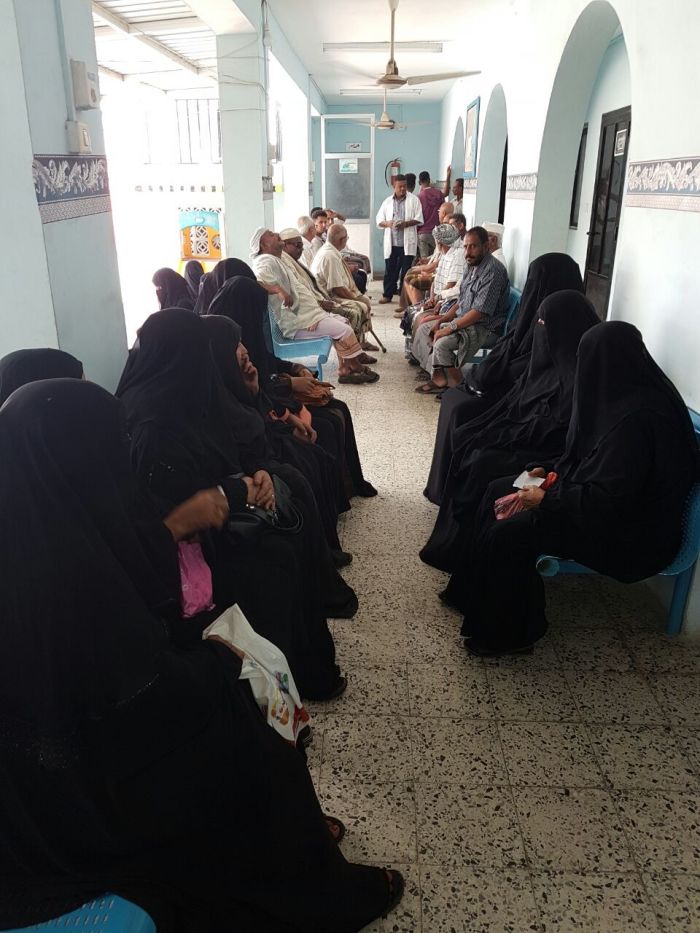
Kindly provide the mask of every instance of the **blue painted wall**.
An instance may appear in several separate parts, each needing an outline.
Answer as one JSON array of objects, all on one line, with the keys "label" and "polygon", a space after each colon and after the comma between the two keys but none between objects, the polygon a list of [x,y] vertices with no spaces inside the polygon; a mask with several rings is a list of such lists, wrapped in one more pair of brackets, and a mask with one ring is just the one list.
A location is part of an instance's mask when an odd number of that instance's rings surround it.
[{"label": "blue painted wall", "polygon": [[[417,176],[421,170],[427,170],[433,179],[443,175],[438,163],[440,138],[441,103],[397,103],[389,100],[389,115],[398,122],[416,123],[421,125],[411,126],[404,130],[375,131],[375,167],[373,219],[381,203],[391,192],[384,179],[385,164],[397,156],[401,162],[403,172],[414,172]],[[328,138],[344,152],[344,141],[369,141],[369,131],[358,125],[331,124],[328,128]],[[325,114],[344,113],[375,113],[375,118],[379,120],[382,110],[382,103],[366,105],[354,103],[349,105],[330,105]],[[373,265],[375,272],[382,272],[384,264],[381,232],[377,230],[373,243]],[[320,171],[317,171],[319,186],[320,193]]]}]

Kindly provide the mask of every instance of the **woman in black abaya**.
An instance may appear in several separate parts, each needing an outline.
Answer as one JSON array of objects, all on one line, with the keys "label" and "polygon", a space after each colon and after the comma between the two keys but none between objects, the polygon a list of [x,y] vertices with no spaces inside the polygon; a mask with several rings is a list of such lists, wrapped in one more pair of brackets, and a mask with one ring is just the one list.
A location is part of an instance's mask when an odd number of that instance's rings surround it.
[{"label": "woman in black abaya", "polygon": [[238,258],[227,258],[219,261],[212,271],[202,276],[197,301],[194,308],[196,314],[203,315],[209,313],[208,309],[216,294],[226,281],[234,277],[239,276],[250,278],[255,281],[255,274],[248,264]]},{"label": "woman in black abaya", "polygon": [[607,322],[586,332],[579,346],[572,415],[564,455],[553,467],[560,479],[546,492],[533,488],[519,493],[527,510],[507,520],[495,521],[493,500],[512,490],[512,477],[492,482],[481,503],[471,555],[459,572],[463,578],[462,591],[469,594],[462,631],[468,649],[479,654],[502,654],[526,649],[546,633],[544,585],[534,566],[537,556],[546,553],[572,559],[622,582],[636,582],[658,573],[672,561],[680,545],[682,513],[693,484],[699,481],[698,446],[688,411],[680,395],[649,354],[636,327],[624,322]]},{"label": "woman in black abaya", "polygon": [[[203,319],[181,309],[168,309],[151,315],[141,328],[139,350],[129,362],[116,393],[123,399],[131,435],[133,465],[159,502],[163,516],[200,490],[221,486],[232,512],[244,511],[246,502],[269,506],[270,502],[257,500],[259,492],[267,499],[271,484],[270,476],[262,469],[247,477],[240,460],[239,448],[230,432],[222,430],[212,356]],[[286,655],[302,695],[308,699],[327,699],[341,694],[347,685],[335,662],[335,647],[325,619],[316,569],[305,561],[303,536],[268,531],[247,542],[219,532],[210,532],[205,541],[214,576],[215,600],[224,606],[237,601],[257,631],[277,645]]]},{"label": "woman in black abaya", "polygon": [[592,305],[582,294],[572,291],[557,291],[542,302],[534,327],[528,368],[508,394],[484,415],[462,426],[455,434],[455,450],[438,517],[430,539],[420,553],[422,560],[449,573],[461,567],[470,543],[474,517],[486,487],[492,479],[504,475],[533,460],[549,460],[557,458],[564,448],[571,411],[577,350],[582,335],[599,322]]},{"label": "woman in black abaya", "polygon": [[205,273],[201,262],[197,260],[190,260],[186,263],[183,275],[186,282],[194,305],[198,299],[200,282]]},{"label": "woman in black abaya", "polygon": [[[312,375],[304,366],[279,359],[273,355],[267,307],[267,293],[249,276],[239,276],[227,280],[210,305],[209,313],[228,316],[242,327],[242,339],[258,372],[262,388],[267,395],[281,404],[294,404],[293,393],[295,383],[313,379]],[[313,427],[318,432],[318,443],[337,459],[343,470],[347,495],[376,496],[376,489],[364,478],[355,436],[352,416],[346,404],[333,397],[325,406],[310,406]],[[341,499],[341,511],[348,507],[347,500]]]},{"label": "woman in black abaya", "polygon": [[440,505],[454,450],[455,432],[464,424],[482,415],[496,404],[509,392],[528,366],[536,314],[543,300],[554,292],[567,289],[583,293],[583,283],[578,265],[570,256],[559,253],[547,253],[531,261],[514,327],[499,340],[483,362],[471,366],[462,385],[443,391],[433,457],[427,484],[424,494],[434,504]]},{"label": "woman in black abaya", "polygon": [[[39,382],[19,389],[0,410],[0,509],[9,529],[23,530],[0,538],[4,646],[0,665],[0,929],[46,921],[108,891],[137,902],[152,915],[159,933],[317,933],[357,931],[395,904],[404,886],[399,874],[347,863],[330,836],[302,757],[266,724],[240,675],[240,659],[223,644],[207,640],[186,651],[171,647],[162,618],[177,597],[143,550],[136,524],[141,514],[120,403],[98,386],[70,379]],[[163,549],[175,559],[174,544],[163,528]]]},{"label": "woman in black abaya", "polygon": [[16,389],[28,383],[42,379],[57,378],[67,378],[82,379],[84,375],[82,363],[73,356],[61,350],[50,348],[16,350],[0,359],[0,405],[2,405]]},{"label": "woman in black abaya", "polygon": [[155,286],[160,309],[178,307],[193,310],[194,304],[187,281],[177,272],[170,268],[165,267],[156,271],[152,280]]}]

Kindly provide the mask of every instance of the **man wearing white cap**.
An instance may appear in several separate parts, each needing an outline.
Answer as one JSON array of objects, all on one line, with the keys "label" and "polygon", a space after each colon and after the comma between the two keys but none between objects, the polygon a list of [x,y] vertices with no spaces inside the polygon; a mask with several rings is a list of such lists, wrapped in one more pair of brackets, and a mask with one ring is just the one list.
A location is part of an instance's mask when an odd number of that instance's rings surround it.
[{"label": "man wearing white cap", "polygon": [[311,269],[319,284],[332,299],[342,303],[342,308],[339,312],[348,318],[363,348],[370,349],[365,343],[365,336],[370,324],[370,300],[359,291],[340,253],[347,243],[348,236],[346,226],[335,223],[328,229],[326,241],[314,258]]},{"label": "man wearing white cap", "polygon": [[506,259],[502,247],[502,241],[504,230],[504,225],[496,222],[486,222],[481,225],[487,232],[489,236],[488,245],[488,249],[492,256],[507,267]]},{"label": "man wearing white cap", "polygon": [[253,270],[259,283],[269,293],[269,305],[285,338],[302,341],[328,335],[332,340],[339,358],[339,383],[359,384],[375,382],[380,378],[378,374],[366,368],[359,360],[363,352],[348,322],[339,315],[327,312],[311,297],[297,288],[294,278],[282,260],[283,242],[278,234],[266,228],[259,228],[251,238],[250,255]]}]

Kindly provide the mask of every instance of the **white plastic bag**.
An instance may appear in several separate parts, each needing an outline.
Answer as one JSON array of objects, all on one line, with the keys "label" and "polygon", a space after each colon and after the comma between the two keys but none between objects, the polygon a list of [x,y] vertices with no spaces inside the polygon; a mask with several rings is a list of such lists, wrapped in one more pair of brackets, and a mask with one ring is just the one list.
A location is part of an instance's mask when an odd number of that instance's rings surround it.
[{"label": "white plastic bag", "polygon": [[291,744],[296,744],[298,733],[309,720],[309,716],[302,703],[286,658],[282,651],[271,642],[256,633],[236,603],[219,617],[203,632],[203,638],[216,635],[245,654],[239,679],[248,680],[255,698],[269,725]]}]

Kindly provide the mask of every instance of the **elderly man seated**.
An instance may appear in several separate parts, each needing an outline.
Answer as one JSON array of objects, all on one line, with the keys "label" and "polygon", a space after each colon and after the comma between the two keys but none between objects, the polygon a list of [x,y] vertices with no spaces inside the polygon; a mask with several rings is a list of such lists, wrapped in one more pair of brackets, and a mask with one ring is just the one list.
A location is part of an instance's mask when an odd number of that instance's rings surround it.
[{"label": "elderly man seated", "polygon": [[359,384],[375,382],[379,379],[379,374],[372,372],[360,362],[363,352],[348,322],[340,315],[326,312],[313,297],[304,292],[300,292],[289,269],[282,261],[283,241],[277,233],[261,227],[253,235],[250,246],[250,260],[259,284],[268,292],[270,309],[274,315],[285,338],[297,340],[312,339],[328,335],[332,340],[339,358],[339,383]]},{"label": "elderly man seated", "polygon": [[[399,301],[399,309],[395,313],[395,317],[402,317],[405,308],[421,301],[424,297],[424,293],[430,289],[434,275],[437,269],[441,254],[437,247],[429,258],[420,258],[412,268],[408,270],[404,278],[404,282]],[[438,212],[438,219],[439,225],[448,223],[454,211],[454,205],[450,202],[442,202]]]},{"label": "elderly man seated", "polygon": [[315,253],[313,244],[316,234],[315,224],[312,218],[306,215],[303,215],[298,218],[297,224],[297,228],[302,238],[303,244],[303,252],[300,260],[306,267],[310,269]]},{"label": "elderly man seated", "polygon": [[509,279],[504,266],[488,252],[488,232],[479,226],[469,229],[464,240],[464,251],[468,269],[462,278],[458,301],[435,321],[422,325],[430,330],[433,347],[431,364],[432,378],[416,388],[416,392],[427,394],[439,394],[446,386],[459,384],[462,377],[461,368],[468,363],[477,351],[489,341],[497,338],[506,319],[509,300]]},{"label": "elderly man seated", "polygon": [[434,228],[433,234],[441,256],[428,299],[408,309],[401,325],[407,338],[406,347],[413,359],[427,372],[430,368],[430,357],[432,350],[431,325],[458,297],[465,266],[465,258],[463,245],[456,228],[450,224],[442,224]]},{"label": "elderly man seated", "polygon": [[452,213],[452,214],[448,221],[451,224],[458,230],[459,235],[462,241],[467,231],[467,224],[465,215],[461,213]]},{"label": "elderly man seated", "polygon": [[339,312],[347,317],[364,349],[378,349],[366,341],[365,334],[370,327],[371,309],[370,300],[359,291],[343,259],[341,252],[347,244],[348,234],[345,226],[335,222],[328,230],[326,242],[315,256],[311,269],[319,284],[329,295],[341,305]]},{"label": "elderly man seated", "polygon": [[504,230],[503,224],[492,222],[486,222],[481,225],[488,232],[488,249],[490,254],[507,268],[507,262],[502,247],[502,242]]}]

